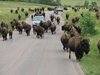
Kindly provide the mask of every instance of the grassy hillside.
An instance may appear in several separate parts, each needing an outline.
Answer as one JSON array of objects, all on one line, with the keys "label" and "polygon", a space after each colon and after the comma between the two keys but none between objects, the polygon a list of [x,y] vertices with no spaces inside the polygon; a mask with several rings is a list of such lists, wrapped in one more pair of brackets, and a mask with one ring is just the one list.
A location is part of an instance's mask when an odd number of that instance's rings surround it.
[{"label": "grassy hillside", "polygon": [[[78,5],[83,5],[85,0],[61,0],[61,4],[64,5],[69,5],[73,6]],[[89,1],[91,4],[92,1],[96,1],[99,6],[100,6],[100,0],[86,0]]]}]

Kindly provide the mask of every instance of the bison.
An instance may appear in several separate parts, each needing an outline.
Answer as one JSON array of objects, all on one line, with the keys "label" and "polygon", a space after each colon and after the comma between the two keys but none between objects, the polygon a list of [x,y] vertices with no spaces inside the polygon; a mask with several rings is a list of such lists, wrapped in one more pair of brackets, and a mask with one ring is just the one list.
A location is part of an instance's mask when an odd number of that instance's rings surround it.
[{"label": "bison", "polygon": [[19,13],[18,17],[19,21],[21,19],[21,15]]},{"label": "bison", "polygon": [[56,33],[56,25],[53,23],[50,27],[50,29],[52,34]]},{"label": "bison", "polygon": [[68,21],[69,17],[69,14],[67,12],[66,14],[66,18]]},{"label": "bison", "polygon": [[13,31],[11,30],[8,31],[9,35],[9,39],[12,39]]},{"label": "bison", "polygon": [[73,17],[72,19],[72,23],[74,23],[74,24],[78,22],[79,21],[79,17]]},{"label": "bison", "polygon": [[34,26],[33,31],[34,32],[37,34],[36,37],[39,38],[41,37],[42,39],[44,32],[44,28],[40,26]]},{"label": "bison", "polygon": [[8,29],[6,27],[2,27],[1,30],[1,34],[3,38],[3,41],[7,40]]},{"label": "bison", "polygon": [[27,24],[27,23],[22,21],[22,24],[23,28],[26,32],[27,36],[31,35],[30,34],[31,29],[31,25]]},{"label": "bison", "polygon": [[60,22],[60,17],[57,17],[56,20],[57,20],[57,24],[61,23]]},{"label": "bison", "polygon": [[60,39],[63,46],[63,50],[65,51],[66,49],[68,53],[68,41],[70,37],[68,33],[66,32],[64,32],[61,37],[61,39]]},{"label": "bison", "polygon": [[99,48],[99,54],[100,52],[100,39],[97,44],[98,50]]},{"label": "bison", "polygon": [[54,17],[55,19],[54,15],[50,15],[50,18],[53,23]]},{"label": "bison", "polygon": [[48,31],[49,26],[48,22],[44,22],[42,26],[45,30],[47,33]]},{"label": "bison", "polygon": [[23,27],[21,23],[18,23],[17,29],[20,35],[21,33],[22,35]]},{"label": "bison", "polygon": [[87,55],[90,49],[89,40],[87,39],[82,38],[78,36],[73,36],[75,37],[71,37],[68,42],[69,52],[69,60],[71,57],[71,53],[72,51],[75,52],[76,59],[80,61],[84,54],[85,52]]}]

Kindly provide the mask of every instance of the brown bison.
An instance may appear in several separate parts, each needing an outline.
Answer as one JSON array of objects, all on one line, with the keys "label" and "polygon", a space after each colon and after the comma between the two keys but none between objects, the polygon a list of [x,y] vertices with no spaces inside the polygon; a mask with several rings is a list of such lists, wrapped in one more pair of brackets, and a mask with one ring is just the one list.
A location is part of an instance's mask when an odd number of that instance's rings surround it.
[{"label": "brown bison", "polygon": [[44,17],[46,16],[44,11],[42,14]]},{"label": "brown bison", "polygon": [[71,36],[80,36],[81,32],[81,28],[80,27],[75,25],[71,25],[70,31],[69,32]]},{"label": "brown bison", "polygon": [[69,58],[71,58],[71,53],[72,51],[75,52],[76,59],[80,61],[84,54],[85,52],[87,55],[90,49],[89,47],[90,45],[89,44],[89,40],[88,39],[84,39],[78,36],[73,36],[75,37],[70,38],[68,43],[69,51]]},{"label": "brown bison", "polygon": [[69,17],[69,14],[67,12],[66,14],[66,18],[68,21]]},{"label": "brown bison", "polygon": [[45,32],[48,32],[49,25],[48,22],[44,22],[42,26],[45,30]]},{"label": "brown bison", "polygon": [[34,9],[30,8],[28,9],[30,12],[34,12]]},{"label": "brown bison", "polygon": [[50,15],[50,18],[53,23],[54,17],[55,19],[54,15]]},{"label": "brown bison", "polygon": [[73,17],[72,19],[72,23],[74,23],[74,24],[78,22],[79,21],[79,17]]},{"label": "brown bison", "polygon": [[1,31],[1,34],[3,38],[3,41],[7,40],[8,29],[6,27],[2,27],[1,29],[0,27]]},{"label": "brown bison", "polygon": [[68,31],[69,33],[71,29],[71,25],[67,25],[65,23],[62,27],[63,32],[64,31]]},{"label": "brown bison", "polygon": [[61,23],[60,22],[60,17],[57,17],[56,20],[57,20],[57,24]]},{"label": "brown bison", "polygon": [[99,54],[100,52],[100,39],[97,44],[98,50],[99,48]]},{"label": "brown bison", "polygon": [[13,30],[16,28],[18,31],[18,24],[19,24],[18,20],[14,19],[10,22],[10,23]]},{"label": "brown bison", "polygon": [[9,35],[9,39],[12,39],[13,31],[11,30],[8,31]]},{"label": "brown bison", "polygon": [[44,28],[40,26],[34,26],[34,30],[33,28],[34,32],[36,32],[37,36],[36,34],[36,37],[39,38],[41,37],[42,39],[44,32]]},{"label": "brown bison", "polygon": [[27,13],[29,12],[25,12],[25,17],[28,17],[29,14]]},{"label": "brown bison", "polygon": [[19,21],[21,19],[21,15],[19,13],[18,17]]},{"label": "brown bison", "polygon": [[56,25],[53,23],[50,27],[50,29],[52,34],[56,33]]},{"label": "brown bison", "polygon": [[96,12],[96,17],[98,21],[100,18],[100,12]]},{"label": "brown bison", "polygon": [[65,51],[66,49],[68,53],[68,41],[70,37],[68,33],[66,32],[64,32],[61,37],[61,39],[60,39],[63,46],[63,50]]},{"label": "brown bison", "polygon": [[10,12],[13,13],[13,10],[11,8]]},{"label": "brown bison", "polygon": [[17,29],[20,35],[21,34],[22,34],[23,29],[23,25],[20,23],[18,23]]},{"label": "brown bison", "polygon": [[49,27],[49,29],[52,24],[50,20],[47,21]]},{"label": "brown bison", "polygon": [[31,29],[31,25],[27,24],[27,23],[22,21],[22,24],[23,28],[26,32],[27,36],[31,35],[30,34]]},{"label": "brown bison", "polygon": [[4,22],[2,20],[1,25],[2,28],[5,27],[8,29],[8,25]]},{"label": "brown bison", "polygon": [[[62,30],[65,31],[71,32],[76,34],[77,33],[81,34],[81,28],[78,26],[72,24],[70,25],[66,25],[66,24],[62,26]],[[76,31],[77,31],[77,32],[76,33]]]}]

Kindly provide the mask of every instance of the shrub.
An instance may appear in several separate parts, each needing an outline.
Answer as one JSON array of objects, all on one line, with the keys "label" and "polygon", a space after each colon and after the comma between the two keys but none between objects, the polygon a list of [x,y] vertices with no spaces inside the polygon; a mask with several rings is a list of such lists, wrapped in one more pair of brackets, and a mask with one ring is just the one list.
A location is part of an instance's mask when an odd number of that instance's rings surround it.
[{"label": "shrub", "polygon": [[91,15],[93,14],[89,12],[85,12],[83,17],[81,17],[80,21],[80,25],[82,29],[82,34],[84,35],[88,35],[89,34],[90,35],[95,34],[95,29],[96,19],[94,15]]}]

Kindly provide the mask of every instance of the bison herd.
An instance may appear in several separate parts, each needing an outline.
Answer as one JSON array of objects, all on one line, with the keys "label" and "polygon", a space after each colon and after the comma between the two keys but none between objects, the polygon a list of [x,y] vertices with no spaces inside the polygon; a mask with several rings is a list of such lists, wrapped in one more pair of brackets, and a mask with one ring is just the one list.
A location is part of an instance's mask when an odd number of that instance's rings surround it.
[{"label": "bison herd", "polygon": [[[27,36],[30,36],[30,32],[32,28],[33,29],[33,33],[36,34],[37,39],[38,38],[42,38],[43,37],[45,32],[48,32],[49,29],[53,35],[54,34],[56,33],[56,26],[54,22],[54,18],[55,19],[59,25],[60,21],[60,19],[58,16],[57,18],[53,15],[50,16],[50,20],[43,22],[42,21],[38,24],[40,25],[32,25],[34,26],[27,24],[29,23],[27,23],[23,21],[21,21],[21,22],[16,19],[13,19],[10,23],[10,27],[11,27],[9,30],[9,25],[8,25],[4,22],[2,21],[0,25],[0,32],[3,38],[3,40],[7,40],[7,36],[9,33],[9,38],[12,39],[13,31],[16,30],[20,33],[18,34],[23,34],[21,33],[25,32]],[[31,18],[33,18],[35,16],[39,15],[43,15],[45,18],[45,15],[44,8],[38,9],[40,8],[36,8],[35,10],[34,8],[35,14],[30,16],[32,17]],[[33,11],[34,10],[30,8],[29,11]],[[21,11],[24,11],[24,9],[21,9]],[[19,9],[20,8],[16,9],[19,10]],[[13,10],[10,11],[13,12]],[[51,16],[52,16],[54,17],[52,18]],[[20,19],[20,14],[19,17]]]},{"label": "bison herd", "polygon": [[[76,57],[76,59],[80,61],[84,54],[88,55],[87,54],[89,53],[90,49],[90,43],[89,45],[90,40],[81,36],[81,27],[77,26],[76,23],[80,21],[78,20],[81,19],[77,16],[74,16],[71,20],[71,24],[67,24],[66,22],[66,24],[62,26],[62,31],[64,31],[60,39],[63,46],[63,50],[68,52],[69,54],[69,60],[71,57],[71,52],[74,52]],[[98,21],[100,17],[100,15],[99,8],[90,8],[89,11],[93,12],[97,15],[95,15]],[[81,10],[79,9],[81,8],[74,7],[72,7],[72,9],[75,13]],[[97,46],[99,50],[100,53],[100,39],[97,44]],[[66,17],[65,15],[66,19],[67,20],[68,20],[70,15],[68,14],[70,13],[66,13]],[[84,13],[83,12],[79,15],[82,17],[84,17]]]},{"label": "bison herd", "polygon": [[61,37],[61,42],[63,46],[64,51],[68,50],[66,51],[69,52],[69,58],[71,58],[71,52],[75,52],[75,55],[77,59],[77,60],[81,61],[80,60],[83,56],[84,52],[85,54],[89,54],[87,53],[91,50],[90,49],[89,39],[87,39],[81,36],[81,28],[73,24],[69,25],[63,25],[62,28],[63,32],[64,31]]},{"label": "bison herd", "polygon": [[[62,28],[63,33],[60,39],[63,46],[63,50],[69,52],[69,60],[71,57],[71,52],[74,52],[76,57],[76,59],[80,61],[84,54],[88,55],[87,54],[89,53],[90,49],[90,43],[89,45],[90,40],[81,36],[81,29],[80,27],[75,25],[79,20],[79,17],[75,16],[77,17],[73,17],[71,20],[72,24],[63,25]],[[60,21],[60,17],[55,17],[52,13],[50,16],[50,20],[49,20],[45,22],[43,22],[41,21],[38,26],[32,26],[25,22],[24,21],[20,22],[18,20],[14,19],[10,22],[11,28],[10,30],[8,26],[5,22],[1,22],[0,27],[0,32],[3,38],[3,40],[7,40],[7,36],[9,33],[9,38],[12,39],[13,32],[15,29],[20,33],[18,34],[22,34],[24,30],[25,33],[26,31],[26,35],[29,36],[30,36],[30,32],[32,28],[33,30],[33,34],[35,34],[37,38],[42,38],[44,37],[44,33],[49,31],[47,30],[50,30],[52,34],[55,34],[56,32],[56,26],[54,22],[55,19],[57,23],[59,26]],[[31,19],[32,18],[37,15],[43,15],[44,17],[46,16],[44,10],[46,8],[34,8],[36,9],[29,8],[29,11],[34,12],[36,13],[33,15],[31,15]],[[100,17],[100,13],[98,8],[90,8],[89,11],[95,11],[96,13],[96,18],[99,19]],[[79,8],[72,7],[72,10],[76,12],[77,12],[81,9]],[[100,53],[100,40],[97,45],[97,46],[99,50]],[[67,12],[66,17],[67,21],[68,20],[70,15]],[[49,12],[50,11],[54,10],[54,8],[52,8],[48,7]],[[19,9],[18,7],[16,11],[15,9],[15,13],[18,13]],[[83,12],[80,14],[82,18],[83,16],[84,18],[84,14]],[[24,10],[22,7],[21,11],[24,12]],[[10,10],[11,13],[13,13],[13,10]],[[28,16],[28,13],[25,13],[26,16]],[[18,16],[20,20],[21,16],[21,15]]]}]

